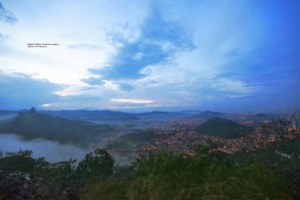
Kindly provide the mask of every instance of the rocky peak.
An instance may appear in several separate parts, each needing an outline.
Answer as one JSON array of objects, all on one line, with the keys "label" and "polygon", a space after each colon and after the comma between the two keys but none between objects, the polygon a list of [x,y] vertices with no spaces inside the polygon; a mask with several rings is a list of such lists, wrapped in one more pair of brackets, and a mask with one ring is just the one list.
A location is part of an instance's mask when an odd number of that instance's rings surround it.
[{"label": "rocky peak", "polygon": [[35,108],[33,107],[32,107],[29,112],[32,113],[36,113],[37,112]]}]

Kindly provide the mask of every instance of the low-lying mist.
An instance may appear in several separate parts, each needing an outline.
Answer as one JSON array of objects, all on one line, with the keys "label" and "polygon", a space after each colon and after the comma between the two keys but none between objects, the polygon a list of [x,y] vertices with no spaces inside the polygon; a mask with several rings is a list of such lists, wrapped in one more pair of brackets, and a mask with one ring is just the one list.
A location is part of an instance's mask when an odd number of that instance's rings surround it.
[{"label": "low-lying mist", "polygon": [[80,148],[69,144],[63,145],[57,142],[40,139],[30,140],[26,141],[20,139],[17,135],[13,134],[0,134],[0,149],[3,153],[10,152],[15,152],[20,149],[25,150],[33,150],[33,157],[36,158],[41,157],[45,157],[46,160],[50,162],[56,162],[65,160],[69,160],[71,158],[80,160],[84,158],[85,154],[91,151],[88,149]]},{"label": "low-lying mist", "polygon": [[[8,152],[16,152],[21,149],[24,150],[33,150],[33,158],[45,157],[46,160],[50,162],[56,162],[69,160],[71,158],[76,159],[79,161],[83,159],[86,154],[95,150],[91,148],[86,148],[75,146],[71,144],[61,144],[57,142],[42,139],[28,140],[22,140],[18,135],[12,134],[8,134],[0,133],[0,149],[4,154]],[[133,158],[129,155],[125,155],[113,154],[115,161],[117,165],[129,165]]]}]

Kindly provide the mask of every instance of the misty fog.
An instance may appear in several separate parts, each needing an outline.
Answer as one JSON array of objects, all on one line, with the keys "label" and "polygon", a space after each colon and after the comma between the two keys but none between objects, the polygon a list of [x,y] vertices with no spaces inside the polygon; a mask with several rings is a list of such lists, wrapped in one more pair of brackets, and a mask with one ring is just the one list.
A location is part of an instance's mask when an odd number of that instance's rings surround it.
[{"label": "misty fog", "polygon": [[28,141],[21,140],[17,135],[11,134],[0,134],[0,149],[3,153],[10,152],[15,152],[20,149],[25,150],[33,150],[33,158],[44,157],[47,161],[51,162],[55,162],[67,160],[71,158],[80,160],[84,158],[85,154],[90,152],[90,150],[81,148],[68,144],[62,145],[57,142],[50,141],[41,139],[32,140]]},{"label": "misty fog", "polygon": [[[52,162],[66,161],[70,159],[70,158],[77,159],[77,161],[84,159],[84,156],[88,153],[95,150],[94,148],[82,148],[69,144],[61,144],[57,142],[42,139],[28,140],[22,140],[19,136],[14,134],[10,134],[0,133],[0,149],[4,154],[8,152],[16,152],[21,149],[24,150],[32,150],[33,152],[32,158],[46,157],[45,158],[47,161]],[[117,165],[129,165],[133,161],[134,157],[130,155],[123,155],[125,154],[120,155],[115,153],[112,153],[113,156]]]}]

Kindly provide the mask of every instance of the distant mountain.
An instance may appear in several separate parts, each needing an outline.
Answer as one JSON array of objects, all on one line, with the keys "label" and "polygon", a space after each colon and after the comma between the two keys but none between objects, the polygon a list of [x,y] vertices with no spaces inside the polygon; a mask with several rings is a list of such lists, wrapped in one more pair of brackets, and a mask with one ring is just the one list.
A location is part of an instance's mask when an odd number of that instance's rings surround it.
[{"label": "distant mountain", "polygon": [[170,112],[156,111],[140,113],[130,113],[117,111],[105,110],[61,110],[57,111],[40,111],[40,113],[58,117],[61,117],[69,119],[84,120],[97,120],[101,121],[101,120],[105,121],[124,120],[136,120],[148,118],[157,118],[161,117],[170,118],[174,117],[176,118],[180,117],[184,117],[187,115],[186,114],[178,112]]},{"label": "distant mountain", "polygon": [[197,131],[201,134],[226,138],[237,138],[246,134],[250,133],[254,131],[254,128],[252,127],[247,126],[239,124],[230,120],[226,119],[216,118],[217,117],[210,119],[196,128],[196,132]]},{"label": "distant mountain", "polygon": [[16,111],[7,111],[3,110],[1,111],[0,112],[0,124],[2,124],[6,122],[8,120],[9,120],[17,115],[19,113]]},{"label": "distant mountain", "polygon": [[49,140],[57,141],[61,143],[70,143],[82,145],[87,145],[89,141],[96,139],[100,140],[104,135],[110,134],[114,132],[114,128],[108,125],[98,125],[88,122],[77,120],[71,120],[47,115],[38,113],[33,107],[30,111],[20,113],[15,117],[5,123],[0,124],[0,132],[9,133],[14,133],[20,135],[24,139],[28,140],[37,138],[41,138]]},{"label": "distant mountain", "polygon": [[69,119],[92,120],[132,120],[139,119],[133,114],[124,112],[105,110],[61,110],[57,111],[41,111],[41,113],[53,116],[61,117]]},{"label": "distant mountain", "polygon": [[172,112],[156,111],[153,111],[151,112],[140,113],[136,115],[138,116],[163,116],[178,115],[185,115],[184,113],[178,112]]},{"label": "distant mountain", "polygon": [[194,115],[193,115],[189,118],[197,119],[201,119],[206,120],[217,117],[220,118],[227,118],[228,116],[228,114],[219,112],[206,111],[204,112],[198,113]]},{"label": "distant mountain", "polygon": [[267,120],[272,121],[274,118],[274,116],[266,114],[258,114],[254,115],[248,116],[248,119],[252,120],[263,121]]},{"label": "distant mountain", "polygon": [[171,114],[169,112],[159,111],[151,111],[153,112],[148,112],[140,113],[137,115],[158,115]]},{"label": "distant mountain", "polygon": [[156,111],[152,111],[154,112],[150,112],[140,113],[136,115],[139,119],[144,120],[160,123],[164,123],[171,120],[177,120],[182,119],[187,117],[187,114],[179,112],[170,112]]}]

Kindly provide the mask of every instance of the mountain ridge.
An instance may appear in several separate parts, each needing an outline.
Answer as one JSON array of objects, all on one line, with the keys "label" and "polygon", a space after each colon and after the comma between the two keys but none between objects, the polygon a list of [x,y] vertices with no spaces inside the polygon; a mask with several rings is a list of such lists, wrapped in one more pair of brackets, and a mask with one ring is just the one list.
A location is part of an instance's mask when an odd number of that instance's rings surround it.
[{"label": "mountain ridge", "polygon": [[[72,120],[38,113],[34,108],[29,111],[25,112],[21,112],[13,119],[9,120],[5,123],[0,124],[0,131],[7,133],[14,133],[21,136],[23,139],[27,140],[40,138],[49,140],[56,141],[63,144],[68,143],[72,143],[81,145],[87,145],[88,141],[97,138],[101,138],[109,133],[113,133],[115,130],[112,126],[108,125],[100,125],[85,121],[77,120]],[[89,135],[89,139],[85,136]]]}]

